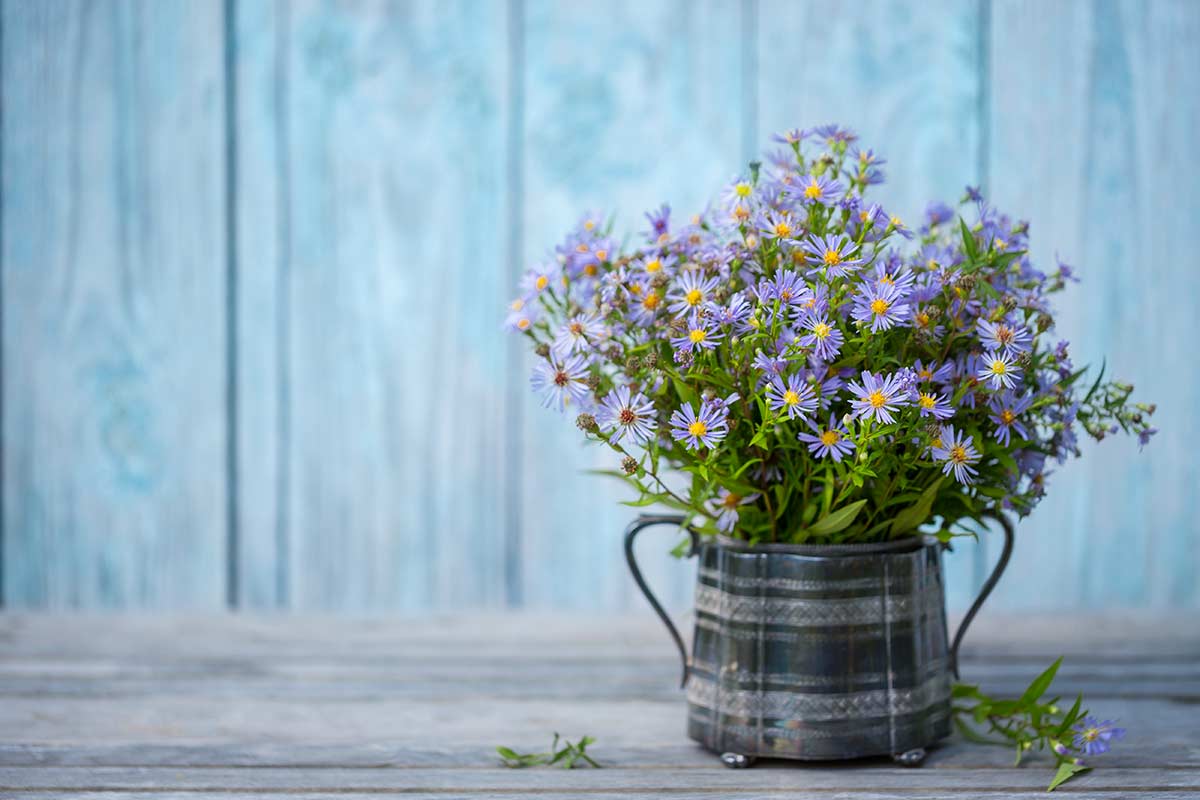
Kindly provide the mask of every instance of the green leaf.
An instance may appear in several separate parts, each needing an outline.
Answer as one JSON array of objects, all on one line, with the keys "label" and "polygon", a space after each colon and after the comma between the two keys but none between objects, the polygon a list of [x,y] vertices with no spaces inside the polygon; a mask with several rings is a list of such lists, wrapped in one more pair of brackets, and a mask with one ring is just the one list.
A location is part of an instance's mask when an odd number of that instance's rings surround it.
[{"label": "green leaf", "polygon": [[690,405],[695,405],[698,401],[698,394],[684,381],[676,378],[671,380],[675,390],[681,401]]},{"label": "green leaf", "polygon": [[816,535],[827,535],[841,531],[850,525],[868,500],[863,499],[834,511],[832,511],[814,524],[809,531]]},{"label": "green leaf", "polygon": [[960,229],[964,251],[970,262],[976,261],[978,256],[978,245],[973,235],[964,220],[960,216]]},{"label": "green leaf", "polygon": [[1047,792],[1051,792],[1064,783],[1076,776],[1087,772],[1091,770],[1089,766],[1078,765],[1069,761],[1060,764],[1058,769],[1053,779],[1047,788]]},{"label": "green leaf", "polygon": [[1020,706],[1027,706],[1032,704],[1042,697],[1052,682],[1063,660],[1061,655],[1056,661],[1033,681],[1020,698],[1018,702]]},{"label": "green leaf", "polygon": [[1104,376],[1106,368],[1106,359],[1102,361],[1102,365],[1096,380],[1090,388],[1081,404],[1082,405],[1087,405],[1099,387]]},{"label": "green leaf", "polygon": [[1079,693],[1073,705],[1064,717],[1059,727],[1055,732],[1055,737],[1062,738],[1081,715],[1082,693]]},{"label": "green leaf", "polygon": [[650,506],[660,502],[659,499],[653,496],[648,496],[637,500],[621,501],[621,504],[631,507],[637,508]]},{"label": "green leaf", "polygon": [[944,479],[943,475],[922,492],[917,501],[896,515],[892,522],[891,533],[894,536],[900,533],[906,533],[914,530],[930,518],[934,501],[938,490]]},{"label": "green leaf", "polygon": [[967,724],[960,718],[956,716],[954,719],[956,727],[961,735],[968,741],[978,744],[990,745],[1005,744],[1005,743],[987,738]]}]

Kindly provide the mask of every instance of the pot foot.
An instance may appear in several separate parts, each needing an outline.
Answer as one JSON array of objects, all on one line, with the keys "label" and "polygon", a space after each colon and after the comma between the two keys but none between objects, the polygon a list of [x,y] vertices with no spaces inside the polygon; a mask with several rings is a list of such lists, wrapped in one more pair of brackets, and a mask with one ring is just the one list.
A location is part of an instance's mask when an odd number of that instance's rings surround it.
[{"label": "pot foot", "polygon": [[908,767],[918,767],[922,765],[927,755],[925,748],[915,748],[904,752],[893,755],[893,761],[900,765]]},{"label": "pot foot", "polygon": [[733,769],[743,769],[751,766],[757,761],[755,757],[737,753],[728,752],[721,755],[721,761],[725,767]]}]

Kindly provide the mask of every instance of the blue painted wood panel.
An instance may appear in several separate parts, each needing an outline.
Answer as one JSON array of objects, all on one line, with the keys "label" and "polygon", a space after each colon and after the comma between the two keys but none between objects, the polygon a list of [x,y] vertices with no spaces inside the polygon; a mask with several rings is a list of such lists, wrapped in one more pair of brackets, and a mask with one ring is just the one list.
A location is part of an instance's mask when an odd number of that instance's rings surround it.
[{"label": "blue painted wood panel", "polygon": [[[1062,300],[1057,326],[1081,362],[1101,358],[1158,404],[1163,435],[1141,456],[1128,440],[1085,445],[1086,458],[1059,469],[1046,502],[1023,526],[1013,566],[993,602],[1007,607],[1197,606],[1198,528],[1186,502],[1200,481],[1193,455],[1200,442],[1192,346],[1200,332],[1188,301],[1200,291],[1200,263],[1186,235],[1200,214],[1200,170],[1190,152],[1200,120],[1200,4],[1182,0],[860,2],[846,6],[808,0],[557,2],[550,0],[98,0],[87,2],[2,1],[0,100],[3,507],[0,511],[0,602],[20,606],[274,608],[349,610],[490,607],[641,609],[621,562],[620,533],[635,511],[620,505],[621,489],[583,471],[614,464],[608,452],[583,447],[570,419],[540,408],[527,387],[529,356],[497,328],[514,283],[584,211],[616,212],[620,230],[640,231],[642,212],[666,200],[682,221],[784,128],[841,121],[889,159],[881,201],[914,223],[930,198],[955,199],[969,182],[1032,225],[1034,255],[1044,266],[1060,255],[1085,277]],[[666,557],[667,533],[642,544],[649,579],[677,610],[688,606],[692,568]],[[963,607],[983,578],[999,543],[987,537],[949,557],[951,605]]]},{"label": "blue painted wood panel", "polygon": [[3,349],[3,601],[18,607],[217,607],[225,602],[226,540],[225,248],[222,18],[220,5],[177,0],[135,3],[2,2],[3,40],[2,212]]}]

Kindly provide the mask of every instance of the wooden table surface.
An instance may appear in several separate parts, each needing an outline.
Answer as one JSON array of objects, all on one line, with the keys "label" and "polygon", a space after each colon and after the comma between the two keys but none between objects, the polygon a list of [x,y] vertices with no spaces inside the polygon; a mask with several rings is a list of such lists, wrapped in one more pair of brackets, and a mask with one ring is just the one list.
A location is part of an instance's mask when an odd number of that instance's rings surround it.
[{"label": "wooden table surface", "polygon": [[[684,735],[685,709],[673,648],[653,617],[461,616],[420,620],[234,616],[85,617],[80,616],[0,615],[0,798],[231,798],[284,795],[290,798],[443,797],[629,798],[635,797],[821,798],[1043,796],[1051,767],[1035,758],[1014,769],[1010,750],[947,740],[920,769],[901,769],[885,759],[818,765],[763,761],[750,770],[730,771]],[[1195,616],[1004,617],[985,613],[964,648],[964,678],[992,690],[1014,693],[1060,653],[1067,657],[1055,687],[1064,694],[1083,690],[1094,712],[1119,719],[1130,733],[1114,752],[1095,760],[1098,769],[1059,790],[1063,795],[1200,798],[1200,624]],[[552,731],[598,738],[592,750],[604,769],[505,769],[494,755],[498,743],[524,750],[544,750]]]}]

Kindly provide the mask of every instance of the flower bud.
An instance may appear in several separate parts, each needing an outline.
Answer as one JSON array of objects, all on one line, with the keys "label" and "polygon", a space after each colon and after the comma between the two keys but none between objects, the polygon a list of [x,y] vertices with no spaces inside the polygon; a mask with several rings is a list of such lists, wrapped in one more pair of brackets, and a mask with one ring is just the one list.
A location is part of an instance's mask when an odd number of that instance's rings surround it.
[{"label": "flower bud", "polygon": [[658,353],[651,350],[643,359],[645,366],[652,369],[657,367],[658,363]]},{"label": "flower bud", "polygon": [[959,276],[955,283],[955,287],[965,292],[969,292],[975,287],[977,280],[975,276],[970,274],[966,274]]},{"label": "flower bud", "polygon": [[1037,319],[1037,328],[1039,332],[1045,332],[1054,326],[1054,320],[1049,314],[1040,314]]},{"label": "flower bud", "polygon": [[641,360],[636,356],[630,356],[626,358],[624,365],[624,371],[629,374],[636,372],[641,368]]},{"label": "flower bud", "polygon": [[634,474],[638,468],[638,462],[631,456],[625,456],[622,460],[621,465],[624,472],[628,475]]},{"label": "flower bud", "polygon": [[545,358],[550,355],[550,346],[546,343],[539,343],[535,349],[535,353],[539,356]]},{"label": "flower bud", "polygon": [[600,379],[598,375],[592,374],[588,376],[585,382],[590,389],[594,391],[599,387]]},{"label": "flower bud", "polygon": [[1006,312],[1010,312],[1016,309],[1018,305],[1018,301],[1015,297],[1007,296],[1002,300],[1002,306]]},{"label": "flower bud", "polygon": [[1057,741],[1052,741],[1052,748],[1056,754],[1064,756],[1067,755],[1068,751],[1067,747],[1061,742]]},{"label": "flower bud", "polygon": [[598,425],[593,415],[585,412],[578,415],[576,420],[576,424],[579,429],[586,432],[594,432],[598,430]]}]

